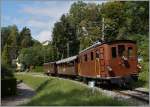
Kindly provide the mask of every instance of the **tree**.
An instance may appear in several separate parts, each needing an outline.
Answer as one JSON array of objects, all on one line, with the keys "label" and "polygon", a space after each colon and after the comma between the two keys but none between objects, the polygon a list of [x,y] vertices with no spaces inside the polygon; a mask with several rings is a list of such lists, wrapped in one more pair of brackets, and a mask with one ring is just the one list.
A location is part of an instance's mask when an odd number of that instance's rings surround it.
[{"label": "tree", "polygon": [[9,52],[10,58],[9,56],[10,60],[15,59],[16,59],[16,58],[18,54],[18,45],[17,47],[19,32],[18,34],[18,29],[16,25],[12,25],[14,26],[8,26],[7,28],[8,30],[2,35],[8,34],[8,36],[6,40],[3,41],[6,41],[4,45],[3,43],[4,47],[6,44],[8,48],[9,46]]},{"label": "tree", "polygon": [[14,26],[10,26],[10,32],[7,42],[8,45],[13,46],[17,46],[18,39],[19,35],[18,29],[16,25],[12,25]]},{"label": "tree", "polygon": [[31,32],[29,28],[25,27],[24,27],[20,33],[19,39],[20,43],[19,43],[22,49],[23,48],[31,47],[33,43],[32,44],[33,40],[32,42]]},{"label": "tree", "polygon": [[2,64],[6,65],[10,65],[11,63],[11,59],[10,58],[8,45],[6,44],[3,50],[2,55]]},{"label": "tree", "polygon": [[29,67],[30,65],[35,66],[44,65],[42,64],[50,61],[53,61],[53,56],[54,52],[53,54],[53,49],[51,44],[50,44],[46,46],[38,45],[36,45],[32,47],[28,48],[23,48],[20,53],[18,57],[20,63],[24,64],[26,67]]},{"label": "tree", "polygon": [[125,7],[124,2],[120,2],[116,1],[114,2],[109,2],[103,5],[101,10],[102,12],[102,16],[105,20],[104,25],[105,23],[105,39],[107,40],[111,40],[120,39],[124,38],[126,30],[125,28],[124,28],[126,24],[125,23],[126,18],[125,16],[124,5]]},{"label": "tree", "polygon": [[10,33],[10,28],[8,27],[2,27],[1,30],[1,51],[3,51],[3,49],[6,43]]},{"label": "tree", "polygon": [[31,47],[34,43],[36,41],[32,41],[31,32],[29,28],[24,27],[20,33],[19,33],[18,29],[16,25],[11,25],[13,26],[2,27],[2,32],[1,30],[2,37],[2,41],[1,46],[2,44],[2,55],[3,59],[2,57],[4,63],[11,65],[12,60],[17,58],[18,55],[20,50],[25,47]]},{"label": "tree", "polygon": [[127,1],[129,2],[125,2],[125,7],[127,18],[128,18],[127,23],[128,23],[129,29],[128,29],[130,33],[134,33],[135,35],[135,33],[142,34],[148,33],[149,23],[149,2],[147,1],[140,1],[142,2],[134,1]]},{"label": "tree", "polygon": [[54,47],[58,48],[57,49],[59,59],[60,58],[65,58],[69,56],[67,55],[71,56],[74,55],[78,53],[79,45],[76,32],[76,28],[75,24],[72,20],[72,17],[68,15],[62,15],[61,20],[60,18],[60,22],[57,22],[54,27],[53,32],[53,43]]}]

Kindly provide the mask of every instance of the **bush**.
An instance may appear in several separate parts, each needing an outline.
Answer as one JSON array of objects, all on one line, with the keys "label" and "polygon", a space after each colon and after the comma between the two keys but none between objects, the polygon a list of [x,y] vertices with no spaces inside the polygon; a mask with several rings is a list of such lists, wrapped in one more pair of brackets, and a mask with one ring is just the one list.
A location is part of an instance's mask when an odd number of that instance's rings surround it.
[{"label": "bush", "polygon": [[139,75],[139,80],[144,81],[143,86],[147,88],[149,88],[149,63],[147,62],[142,62],[141,65],[142,65],[142,69],[140,74]]},{"label": "bush", "polygon": [[147,61],[148,63],[149,59],[149,40],[147,39],[148,37],[148,35],[147,35],[133,34],[135,35],[130,35],[129,34],[128,39],[131,40],[137,41],[138,52],[138,56],[143,57],[144,61]]},{"label": "bush", "polygon": [[16,89],[17,91],[16,87],[17,83],[16,84],[16,79],[14,78],[4,78],[6,79],[1,79],[1,88],[2,90],[1,91],[2,97],[14,95],[16,94]]},{"label": "bush", "polygon": [[7,78],[14,77],[13,73],[12,68],[11,68],[7,65],[2,64],[1,69],[1,75],[2,79]]},{"label": "bush", "polygon": [[16,79],[14,77],[13,72],[13,68],[12,68],[8,65],[6,65],[2,64],[1,69],[1,75],[2,73],[1,78],[1,87],[2,91],[1,89],[2,97],[13,95],[17,94],[16,93],[16,87],[17,83],[16,85]]}]

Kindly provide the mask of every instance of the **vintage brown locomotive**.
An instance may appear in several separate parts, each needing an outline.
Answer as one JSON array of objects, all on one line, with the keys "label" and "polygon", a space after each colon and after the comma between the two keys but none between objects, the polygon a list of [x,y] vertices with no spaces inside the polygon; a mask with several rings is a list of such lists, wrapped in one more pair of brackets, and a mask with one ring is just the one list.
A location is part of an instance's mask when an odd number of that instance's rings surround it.
[{"label": "vintage brown locomotive", "polygon": [[138,78],[139,70],[140,67],[138,63],[137,52],[136,42],[135,41],[127,40],[115,40],[117,41],[107,42],[102,42],[104,43],[98,42],[91,46],[83,50],[76,56],[71,57],[57,61],[56,60],[56,64],[52,71],[47,69],[46,64],[47,63],[44,64],[45,72],[51,71],[49,73],[49,74],[56,73],[56,75],[63,75],[74,76],[79,77],[88,80],[102,81],[100,82],[106,81],[110,83],[120,84],[125,83],[127,83],[134,79]]}]

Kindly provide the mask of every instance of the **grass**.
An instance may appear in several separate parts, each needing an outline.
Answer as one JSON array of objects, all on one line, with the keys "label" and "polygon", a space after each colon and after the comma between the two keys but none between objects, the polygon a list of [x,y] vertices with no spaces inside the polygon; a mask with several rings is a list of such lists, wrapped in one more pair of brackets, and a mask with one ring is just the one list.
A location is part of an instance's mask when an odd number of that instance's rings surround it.
[{"label": "grass", "polygon": [[31,72],[43,72],[43,66],[35,66],[34,70],[33,68]]},{"label": "grass", "polygon": [[16,73],[15,76],[17,79],[18,80],[23,80],[24,83],[29,85],[29,86],[35,90],[38,90],[42,84],[44,84],[48,79],[49,78],[38,77],[30,75],[30,73],[26,73],[25,75],[25,73],[21,74]]},{"label": "grass", "polygon": [[[38,91],[37,93],[27,104],[23,104],[23,105],[28,106],[65,106],[88,106],[86,105],[93,106],[101,106],[99,105],[108,106],[124,106],[129,104],[125,101],[119,101],[110,97],[105,96],[100,93],[101,92],[95,91],[96,92],[92,93],[92,90],[82,85],[80,85],[69,80],[60,79],[58,78],[51,77],[47,80],[49,81],[41,87]],[[38,85],[37,83],[43,81],[44,78],[37,78],[30,76],[32,75],[28,75],[24,74],[26,75],[17,75],[17,79],[19,77],[20,79],[23,78],[25,82],[26,80],[24,79],[27,79],[28,82],[26,82],[29,85],[33,87],[37,87]],[[41,79],[41,81],[39,80]]]}]

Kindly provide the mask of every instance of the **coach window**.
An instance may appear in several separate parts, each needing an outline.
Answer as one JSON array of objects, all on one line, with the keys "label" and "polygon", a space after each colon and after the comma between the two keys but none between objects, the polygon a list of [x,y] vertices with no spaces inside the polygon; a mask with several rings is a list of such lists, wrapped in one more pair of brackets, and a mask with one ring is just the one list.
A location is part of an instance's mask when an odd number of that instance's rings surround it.
[{"label": "coach window", "polygon": [[125,54],[125,46],[123,45],[118,45],[118,55],[120,56],[124,56]]},{"label": "coach window", "polygon": [[116,56],[116,47],[112,47],[112,58],[116,58],[117,54]]},{"label": "coach window", "polygon": [[80,63],[81,62],[80,59],[81,61],[80,57],[78,57],[77,62]]},{"label": "coach window", "polygon": [[79,62],[82,63],[82,57],[80,56],[79,58]]},{"label": "coach window", "polygon": [[91,52],[91,60],[93,60],[93,52]]},{"label": "coach window", "polygon": [[86,63],[87,59],[87,54],[85,54],[84,56],[84,60]]},{"label": "coach window", "polygon": [[69,66],[73,66],[74,65],[74,61],[72,61],[68,63]]},{"label": "coach window", "polygon": [[99,51],[96,51],[96,58],[99,58]]},{"label": "coach window", "polygon": [[128,47],[128,57],[134,56],[133,55],[133,48],[132,47]]},{"label": "coach window", "polygon": [[80,59],[80,63],[82,63],[83,60],[81,59],[83,59],[81,55]]}]

